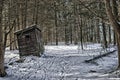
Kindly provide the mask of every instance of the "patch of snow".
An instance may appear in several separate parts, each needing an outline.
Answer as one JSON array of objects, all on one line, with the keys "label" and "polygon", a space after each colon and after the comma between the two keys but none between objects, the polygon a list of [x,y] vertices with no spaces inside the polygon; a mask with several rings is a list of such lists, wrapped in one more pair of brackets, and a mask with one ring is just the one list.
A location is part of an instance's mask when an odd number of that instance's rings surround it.
[{"label": "patch of snow", "polygon": [[[112,55],[107,56],[95,61],[94,63],[84,63],[84,60],[86,60],[95,56],[98,55],[102,54],[106,52],[111,51],[115,49],[114,47],[104,50],[101,46],[101,44],[89,44],[85,46],[84,45],[84,50],[79,49],[79,54],[78,51],[78,46],[73,45],[67,46],[63,45],[57,46],[45,46],[45,53],[42,57],[30,56],[26,57],[24,62],[22,63],[20,63],[14,62],[19,59],[19,55],[17,50],[13,51],[6,50],[5,57],[5,63],[8,67],[7,71],[8,75],[6,78],[0,78],[0,80],[64,80],[76,80],[97,78],[109,78],[108,75],[105,75],[106,73],[116,69],[117,63],[117,55],[116,53],[110,54]],[[8,64],[12,62],[14,63],[10,65]],[[92,72],[93,71],[95,72]]]}]

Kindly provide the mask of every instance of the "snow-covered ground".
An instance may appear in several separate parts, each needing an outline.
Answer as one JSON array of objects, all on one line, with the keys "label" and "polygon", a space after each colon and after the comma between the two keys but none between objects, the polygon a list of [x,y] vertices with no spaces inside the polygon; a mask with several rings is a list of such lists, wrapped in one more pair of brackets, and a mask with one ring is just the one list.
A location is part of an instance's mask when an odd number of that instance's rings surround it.
[{"label": "snow-covered ground", "polygon": [[45,46],[45,53],[41,58],[33,56],[26,57],[25,61],[22,63],[20,63],[14,62],[19,59],[18,51],[9,51],[9,49],[6,50],[5,57],[5,64],[8,68],[6,70],[8,74],[5,78],[0,78],[0,80],[74,80],[93,79],[104,79],[106,80],[112,78],[110,74],[108,73],[116,69],[117,63],[117,56],[116,52],[100,59],[93,61],[95,62],[89,63],[85,63],[84,61],[98,55],[103,54],[107,52],[111,51],[115,49],[115,47],[110,48],[105,50],[102,48],[100,44],[89,44],[85,46],[84,45],[84,50],[81,50],[81,48],[77,46],[72,45],[66,46],[61,45],[59,46]]}]

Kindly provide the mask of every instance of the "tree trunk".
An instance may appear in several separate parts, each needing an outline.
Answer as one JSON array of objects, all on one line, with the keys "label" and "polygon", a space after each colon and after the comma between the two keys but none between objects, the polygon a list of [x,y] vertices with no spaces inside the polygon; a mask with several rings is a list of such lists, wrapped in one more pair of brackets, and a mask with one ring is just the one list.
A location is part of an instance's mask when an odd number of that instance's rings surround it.
[{"label": "tree trunk", "polygon": [[81,44],[81,49],[83,50],[84,49],[83,46],[83,28],[82,30],[83,24],[83,17],[79,15],[78,18],[79,30],[78,34],[79,40]]},{"label": "tree trunk", "polygon": [[119,48],[120,42],[120,26],[117,22],[117,20],[112,12],[110,4],[110,0],[105,0],[105,5],[107,14],[109,18],[111,24],[117,34],[118,40],[118,70],[120,67],[120,46]]},{"label": "tree trunk", "polygon": [[4,67],[4,52],[3,39],[3,35],[2,22],[2,16],[3,4],[3,0],[0,0],[0,76],[3,77],[7,74],[6,73]]},{"label": "tree trunk", "polygon": [[96,35],[97,43],[100,43],[100,29],[98,23],[99,25],[99,21],[100,20],[96,19]]},{"label": "tree trunk", "polygon": [[104,48],[107,48],[108,47],[107,44],[106,31],[106,27],[104,22],[102,20],[102,26],[103,36],[103,40]]},{"label": "tree trunk", "polygon": [[109,27],[109,44],[111,44],[111,40],[112,42],[111,37],[111,27],[109,25],[108,29]]},{"label": "tree trunk", "polygon": [[57,10],[57,6],[55,1],[54,3],[54,12],[55,16],[54,17],[55,21],[54,25],[55,23],[55,35],[56,45],[58,45],[58,25],[57,14],[58,16]]}]

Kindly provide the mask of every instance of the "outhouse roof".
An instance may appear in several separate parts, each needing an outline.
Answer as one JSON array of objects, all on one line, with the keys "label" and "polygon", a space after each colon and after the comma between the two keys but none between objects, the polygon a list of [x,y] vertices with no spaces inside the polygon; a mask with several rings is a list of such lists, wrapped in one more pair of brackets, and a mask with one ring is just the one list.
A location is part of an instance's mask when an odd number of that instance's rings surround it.
[{"label": "outhouse roof", "polygon": [[16,31],[15,34],[17,35],[28,31],[31,30],[38,29],[36,30],[42,31],[36,26],[38,25],[33,25],[31,26],[21,30]]}]

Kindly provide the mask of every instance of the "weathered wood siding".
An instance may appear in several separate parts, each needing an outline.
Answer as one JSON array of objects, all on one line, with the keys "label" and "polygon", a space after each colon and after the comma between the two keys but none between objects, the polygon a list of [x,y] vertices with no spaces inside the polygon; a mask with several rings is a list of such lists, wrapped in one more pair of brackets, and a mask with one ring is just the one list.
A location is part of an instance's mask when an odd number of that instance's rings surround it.
[{"label": "weathered wood siding", "polygon": [[33,31],[26,32],[21,35],[18,36],[18,40],[19,48],[20,56],[31,55],[31,54],[34,55],[39,55],[37,54],[36,53],[36,45],[35,41],[36,43],[35,30],[31,30]]},{"label": "weathered wood siding", "polygon": [[35,32],[36,32],[37,45],[37,48],[40,54],[43,54],[44,50],[44,48],[43,44],[41,31],[36,30]]},{"label": "weathered wood siding", "polygon": [[18,45],[19,49],[20,57],[25,56],[32,55],[39,56],[44,52],[44,48],[42,40],[41,30],[40,30],[35,26],[28,28],[27,29],[16,32],[18,41]]}]

